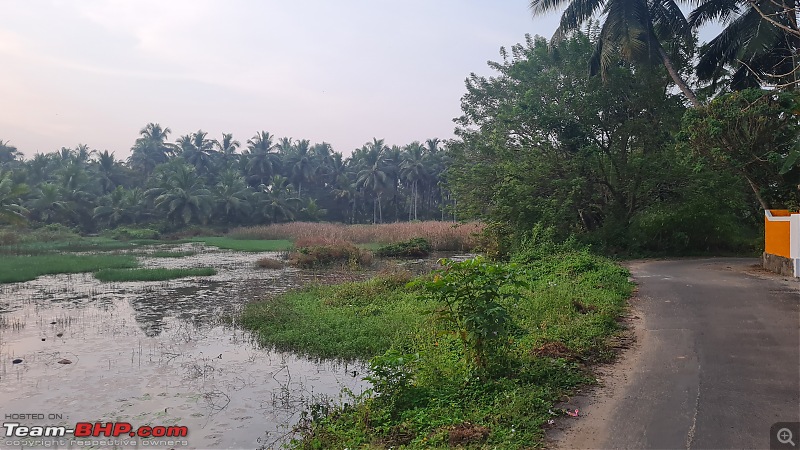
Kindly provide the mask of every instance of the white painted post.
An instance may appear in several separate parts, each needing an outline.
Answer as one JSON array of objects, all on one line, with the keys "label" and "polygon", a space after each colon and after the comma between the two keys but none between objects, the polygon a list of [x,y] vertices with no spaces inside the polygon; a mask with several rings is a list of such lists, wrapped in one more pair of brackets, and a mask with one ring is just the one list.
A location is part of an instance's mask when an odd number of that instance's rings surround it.
[{"label": "white painted post", "polygon": [[795,277],[800,277],[800,214],[790,214],[790,257],[792,261]]}]

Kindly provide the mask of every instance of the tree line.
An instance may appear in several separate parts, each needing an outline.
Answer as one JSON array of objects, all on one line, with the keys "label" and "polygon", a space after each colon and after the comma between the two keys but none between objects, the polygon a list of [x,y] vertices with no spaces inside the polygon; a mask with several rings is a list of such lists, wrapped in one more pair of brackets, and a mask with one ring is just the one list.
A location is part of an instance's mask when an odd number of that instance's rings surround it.
[{"label": "tree line", "polygon": [[194,224],[229,226],[261,224],[298,220],[355,223],[374,223],[405,220],[449,219],[450,194],[441,182],[448,159],[442,142],[435,138],[402,146],[387,146],[382,139],[374,139],[345,157],[326,143],[313,144],[305,139],[277,138],[265,130],[258,132],[243,145],[227,132],[219,139],[211,139],[202,129],[170,141],[171,130],[156,123],[150,123],[142,128],[127,160],[118,159],[113,152],[94,150],[85,145],[35,155],[27,160],[10,142],[0,140],[0,221],[18,224],[64,224],[88,233],[112,227],[149,224],[164,230],[171,230]]}]

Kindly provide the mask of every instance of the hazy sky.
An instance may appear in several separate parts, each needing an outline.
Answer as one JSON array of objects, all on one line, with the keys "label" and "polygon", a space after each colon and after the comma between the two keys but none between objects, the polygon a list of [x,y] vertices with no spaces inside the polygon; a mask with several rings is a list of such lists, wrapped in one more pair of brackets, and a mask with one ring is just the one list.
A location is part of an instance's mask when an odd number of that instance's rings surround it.
[{"label": "hazy sky", "polygon": [[374,137],[385,138],[387,143],[402,145],[418,139],[451,137],[468,73],[490,73],[485,62],[499,59],[499,48],[521,42],[525,33],[551,36],[558,17],[531,18],[527,0],[113,0],[0,0],[0,140],[9,141],[27,156],[83,143],[94,149],[115,151],[118,157],[127,157],[140,129],[151,121],[172,128],[171,139],[202,129],[215,139],[230,131],[243,144],[258,131],[265,130],[277,136],[330,142],[335,150],[348,154]]}]

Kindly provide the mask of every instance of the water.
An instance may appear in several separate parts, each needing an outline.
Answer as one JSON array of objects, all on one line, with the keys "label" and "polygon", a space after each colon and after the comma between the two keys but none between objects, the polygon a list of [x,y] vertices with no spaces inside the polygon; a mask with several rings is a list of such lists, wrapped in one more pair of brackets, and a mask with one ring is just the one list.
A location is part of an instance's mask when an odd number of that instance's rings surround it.
[{"label": "water", "polygon": [[[343,387],[359,394],[365,387],[362,365],[310,360],[296,355],[259,348],[248,332],[240,329],[234,321],[246,302],[267,297],[310,281],[329,282],[354,275],[291,269],[271,270],[255,268],[254,261],[262,257],[277,257],[276,253],[242,253],[216,250],[194,245],[197,255],[181,258],[140,258],[142,267],[216,267],[218,275],[161,282],[100,283],[89,274],[45,276],[31,282],[0,285],[0,414],[43,414],[44,419],[10,420],[25,425],[73,425],[81,421],[124,421],[136,426],[180,425],[188,427],[188,448],[277,448],[286,441],[305,406],[324,397],[338,399]],[[18,442],[0,437],[0,448],[21,448]],[[65,445],[55,445],[50,448],[70,448],[68,437]],[[160,448],[181,448],[179,443]],[[116,448],[136,448],[125,443]]]}]

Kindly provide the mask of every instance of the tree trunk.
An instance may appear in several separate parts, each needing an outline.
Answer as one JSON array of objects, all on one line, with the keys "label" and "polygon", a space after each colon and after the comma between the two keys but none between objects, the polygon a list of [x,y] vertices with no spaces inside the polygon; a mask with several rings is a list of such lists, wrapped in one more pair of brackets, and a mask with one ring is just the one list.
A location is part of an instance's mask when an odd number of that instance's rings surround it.
[{"label": "tree trunk", "polygon": [[658,51],[663,63],[672,79],[684,95],[695,108],[702,106],[695,94],[688,86],[684,80],[680,76],[663,48],[658,44]]},{"label": "tree trunk", "polygon": [[760,189],[751,179],[747,174],[743,172],[743,175],[746,179],[750,185],[758,201],[763,209],[766,210],[771,209],[767,203],[763,198],[760,193]]}]

